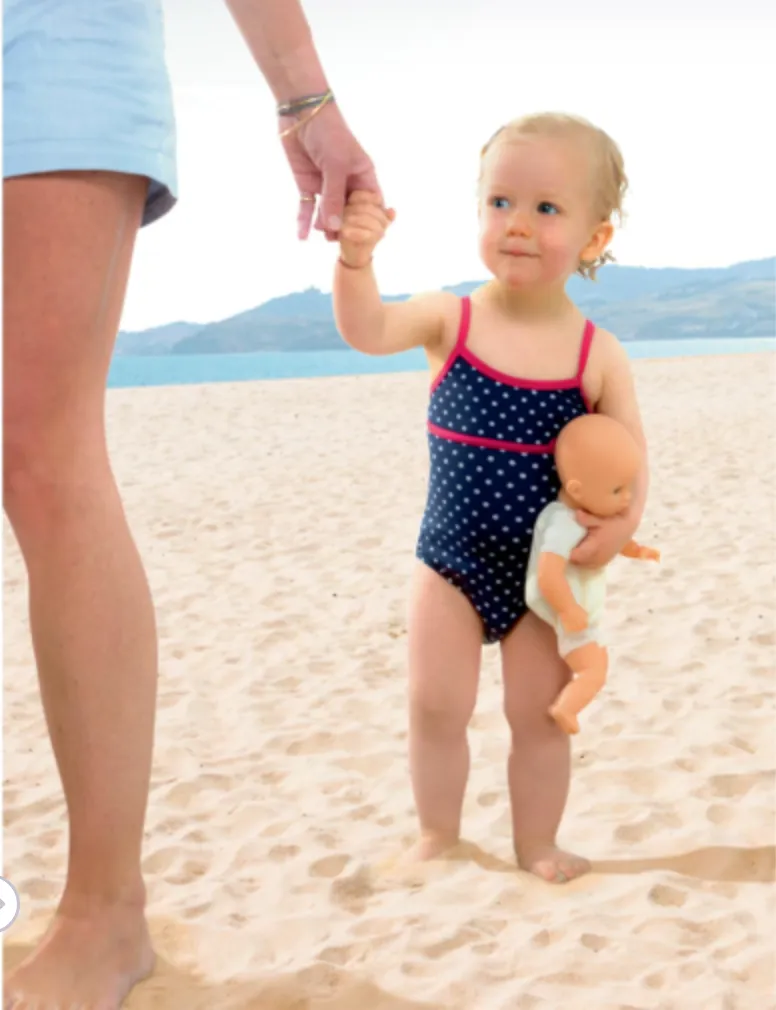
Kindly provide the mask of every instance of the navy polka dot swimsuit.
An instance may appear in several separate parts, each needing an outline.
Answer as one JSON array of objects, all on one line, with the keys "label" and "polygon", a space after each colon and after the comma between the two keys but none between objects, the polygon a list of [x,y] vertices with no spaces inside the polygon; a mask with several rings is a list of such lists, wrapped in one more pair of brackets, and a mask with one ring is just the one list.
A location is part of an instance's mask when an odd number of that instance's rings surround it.
[{"label": "navy polka dot swimsuit", "polygon": [[553,454],[555,439],[566,423],[589,410],[581,384],[594,330],[592,322],[585,323],[576,377],[557,381],[528,381],[498,372],[473,355],[466,346],[471,312],[470,299],[463,298],[459,333],[455,348],[432,386],[428,414],[430,473],[427,501],[416,549],[418,558],[465,594],[482,620],[485,643],[502,641],[525,613],[525,576],[535,520],[542,508],[557,496],[559,489]]}]

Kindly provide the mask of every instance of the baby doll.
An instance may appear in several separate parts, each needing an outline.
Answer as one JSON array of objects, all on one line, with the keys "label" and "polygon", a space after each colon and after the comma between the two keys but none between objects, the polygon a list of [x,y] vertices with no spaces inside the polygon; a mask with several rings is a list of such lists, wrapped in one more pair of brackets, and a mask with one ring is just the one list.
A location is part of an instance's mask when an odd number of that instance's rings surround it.
[{"label": "baby doll", "polygon": [[[579,732],[578,714],[593,700],[605,683],[608,667],[608,653],[601,640],[600,622],[604,611],[606,588],[606,569],[585,569],[569,563],[569,556],[588,531],[576,521],[575,512],[580,509],[600,518],[616,515],[628,508],[633,483],[641,466],[641,452],[635,440],[622,424],[605,415],[587,414],[575,418],[560,431],[555,448],[555,463],[562,488],[558,498],[543,509],[536,520],[526,579],[526,603],[530,609],[554,628],[557,635],[559,653],[571,669],[573,679],[560,693],[550,709],[550,714],[567,734]],[[631,541],[621,551],[622,556],[659,561],[659,552]]]}]

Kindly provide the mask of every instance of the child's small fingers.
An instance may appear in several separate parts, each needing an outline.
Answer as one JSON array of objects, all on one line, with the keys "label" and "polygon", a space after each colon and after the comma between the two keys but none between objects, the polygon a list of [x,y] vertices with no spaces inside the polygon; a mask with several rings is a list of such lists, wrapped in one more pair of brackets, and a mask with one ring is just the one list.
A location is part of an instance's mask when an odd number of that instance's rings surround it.
[{"label": "child's small fingers", "polygon": [[350,227],[341,231],[341,236],[342,240],[355,244],[359,244],[376,241],[380,236],[376,234],[370,229],[355,227]]},{"label": "child's small fingers", "polygon": [[374,222],[384,228],[391,220],[386,211],[380,207],[372,205],[367,205],[358,208],[358,216],[364,220]]},{"label": "child's small fingers", "polygon": [[360,204],[346,209],[344,216],[346,220],[372,221],[378,224],[384,229],[395,219],[395,211],[391,210],[386,210],[380,206],[373,204]]},{"label": "child's small fingers", "polygon": [[363,227],[376,226],[380,224],[380,219],[378,215],[371,213],[367,210],[360,209],[359,211],[348,216],[347,220],[351,223]]},{"label": "child's small fingers", "polygon": [[367,234],[372,237],[375,242],[384,236],[386,228],[377,222],[360,220],[358,221],[349,222],[347,227],[355,232],[362,234]]},{"label": "child's small fingers", "polygon": [[386,226],[385,221],[377,214],[370,213],[360,208],[357,212],[352,212],[345,215],[344,219],[344,223],[351,226],[384,230]]},{"label": "child's small fingers", "polygon": [[378,194],[369,191],[359,190],[355,190],[349,196],[347,201],[349,206],[366,206],[370,205],[379,207],[381,204],[381,199]]}]

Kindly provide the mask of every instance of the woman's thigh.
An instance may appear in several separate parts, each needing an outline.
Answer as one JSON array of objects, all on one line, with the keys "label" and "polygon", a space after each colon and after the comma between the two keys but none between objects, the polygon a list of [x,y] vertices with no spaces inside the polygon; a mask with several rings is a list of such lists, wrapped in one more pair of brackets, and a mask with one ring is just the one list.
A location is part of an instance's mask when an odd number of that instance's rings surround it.
[{"label": "woman's thigh", "polygon": [[136,235],[140,224],[148,186],[146,178],[111,173],[67,172],[16,178],[4,181],[3,245],[3,386],[4,464],[6,480],[20,474],[32,478],[37,467],[48,475],[71,464],[78,453],[104,455],[104,402],[107,377],[121,315]]}]

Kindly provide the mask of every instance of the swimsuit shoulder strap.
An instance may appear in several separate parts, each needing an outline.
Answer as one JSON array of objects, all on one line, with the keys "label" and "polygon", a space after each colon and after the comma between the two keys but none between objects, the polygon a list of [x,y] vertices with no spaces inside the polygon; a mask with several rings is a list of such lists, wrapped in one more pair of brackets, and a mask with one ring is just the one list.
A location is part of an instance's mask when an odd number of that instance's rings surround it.
[{"label": "swimsuit shoulder strap", "polygon": [[471,316],[471,300],[469,296],[463,296],[461,299],[461,313],[459,327],[455,346],[454,353],[458,353],[465,347],[469,331]]},{"label": "swimsuit shoulder strap", "polygon": [[591,320],[587,320],[585,324],[580,350],[576,379],[580,384],[586,367],[595,330],[595,325]]}]

